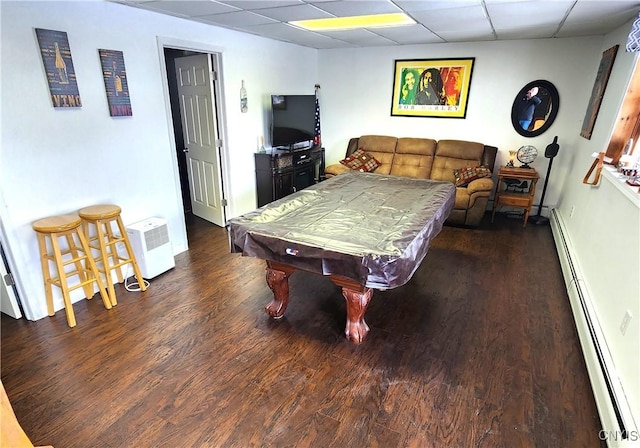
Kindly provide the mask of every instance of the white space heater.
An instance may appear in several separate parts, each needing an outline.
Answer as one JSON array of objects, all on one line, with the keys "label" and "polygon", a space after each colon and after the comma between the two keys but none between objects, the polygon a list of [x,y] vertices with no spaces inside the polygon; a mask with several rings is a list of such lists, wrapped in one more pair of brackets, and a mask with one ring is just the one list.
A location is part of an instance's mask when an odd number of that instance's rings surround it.
[{"label": "white space heater", "polygon": [[146,279],[151,279],[168,270],[174,267],[175,263],[166,220],[161,218],[153,217],[135,223],[126,227],[127,234],[142,275]]}]

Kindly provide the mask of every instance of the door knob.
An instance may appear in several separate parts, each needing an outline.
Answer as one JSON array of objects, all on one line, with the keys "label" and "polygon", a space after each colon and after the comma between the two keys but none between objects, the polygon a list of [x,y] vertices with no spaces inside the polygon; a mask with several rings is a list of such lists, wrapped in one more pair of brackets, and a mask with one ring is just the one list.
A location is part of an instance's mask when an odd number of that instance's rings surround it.
[{"label": "door knob", "polygon": [[187,148],[183,148],[183,152],[186,153],[190,152],[189,151],[189,149]]}]

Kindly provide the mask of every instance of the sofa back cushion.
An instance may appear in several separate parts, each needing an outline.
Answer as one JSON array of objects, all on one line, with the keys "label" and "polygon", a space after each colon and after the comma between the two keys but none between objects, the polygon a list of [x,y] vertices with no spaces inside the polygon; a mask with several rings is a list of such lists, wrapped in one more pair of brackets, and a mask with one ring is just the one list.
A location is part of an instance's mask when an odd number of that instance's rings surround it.
[{"label": "sofa back cushion", "polygon": [[455,183],[454,170],[463,168],[481,166],[484,149],[483,143],[454,140],[440,140],[437,144],[431,174],[431,179],[436,180],[449,181]]},{"label": "sofa back cushion", "polygon": [[426,179],[430,177],[436,148],[436,141],[432,139],[420,138],[399,138],[396,148],[396,151],[390,173],[392,175],[416,178]]},{"label": "sofa back cushion", "polygon": [[391,167],[393,162],[396,145],[398,140],[397,137],[372,135],[367,135],[359,137],[358,141],[358,147],[374,157],[381,164],[375,171],[375,173],[386,174],[390,174]]}]

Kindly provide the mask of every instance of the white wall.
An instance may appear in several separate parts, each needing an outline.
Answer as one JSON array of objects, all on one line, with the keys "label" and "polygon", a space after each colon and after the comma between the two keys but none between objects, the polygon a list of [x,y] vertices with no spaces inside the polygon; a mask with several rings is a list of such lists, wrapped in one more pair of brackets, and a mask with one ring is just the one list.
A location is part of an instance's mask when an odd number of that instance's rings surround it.
[{"label": "white wall", "polygon": [[[593,160],[592,153],[605,150],[614,128],[620,106],[638,57],[638,53],[627,53],[624,47],[630,25],[625,25],[606,37],[599,51],[599,55],[616,44],[620,45],[595,126],[591,140],[581,138],[576,141],[576,150],[567,167],[558,210],[567,228],[567,232],[576,251],[576,260],[581,270],[609,350],[631,406],[635,414],[636,423],[640,424],[640,295],[640,198],[635,193],[628,198],[615,186],[618,181],[606,175],[595,188],[581,183]],[[620,326],[627,310],[633,317],[625,335],[621,333]]]},{"label": "white wall", "polygon": [[[197,43],[218,49],[222,54],[226,132],[225,152],[229,161],[230,185],[226,186],[231,206],[228,214],[234,216],[255,208],[254,154],[259,135],[266,134],[267,125],[265,109],[270,93],[313,93],[317,63],[317,51],[103,1],[79,2],[13,2],[1,1],[1,115],[0,216],[7,242],[3,241],[19,279],[19,290],[27,318],[38,319],[47,315],[36,238],[30,223],[45,216],[71,212],[88,205],[106,202],[120,204],[125,225],[152,216],[167,218],[175,254],[186,250],[187,243],[172,132],[157,41],[158,37]],[[55,110],[52,106],[34,28],[41,28],[65,31],[68,35],[83,108]],[[124,51],[133,116],[114,118],[109,116],[98,52],[101,48]],[[246,84],[249,96],[249,113],[241,114],[239,106],[239,91],[242,78]],[[74,300],[83,299],[80,289],[75,291]],[[305,77],[293,67],[304,66]],[[58,298],[55,309],[62,309],[62,300]]]}]

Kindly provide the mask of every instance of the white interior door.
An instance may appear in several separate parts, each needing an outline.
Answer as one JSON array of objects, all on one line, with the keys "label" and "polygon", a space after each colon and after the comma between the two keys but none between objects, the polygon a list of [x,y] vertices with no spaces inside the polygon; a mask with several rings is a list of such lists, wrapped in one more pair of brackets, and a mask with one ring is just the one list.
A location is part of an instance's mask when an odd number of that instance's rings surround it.
[{"label": "white interior door", "polygon": [[186,158],[192,210],[193,214],[220,226],[225,225],[220,163],[221,144],[218,135],[218,127],[215,103],[214,68],[209,54],[183,57],[175,59],[177,81],[184,140],[184,151]]}]

